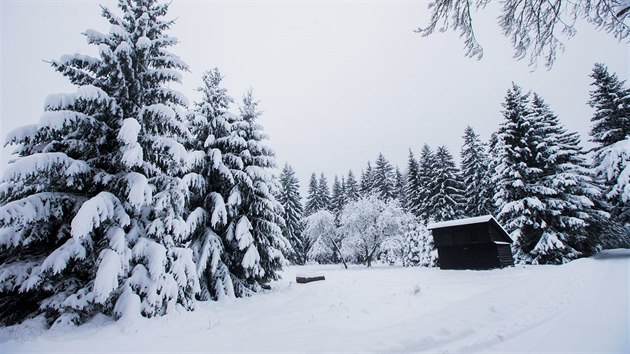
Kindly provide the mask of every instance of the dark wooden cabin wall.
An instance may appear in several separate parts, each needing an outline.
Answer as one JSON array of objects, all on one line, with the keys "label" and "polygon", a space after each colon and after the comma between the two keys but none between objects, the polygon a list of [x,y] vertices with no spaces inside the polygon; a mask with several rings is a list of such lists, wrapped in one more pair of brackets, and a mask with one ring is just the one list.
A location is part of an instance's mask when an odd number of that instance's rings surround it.
[{"label": "dark wooden cabin wall", "polygon": [[498,257],[500,261],[502,267],[510,266],[514,266],[514,262],[511,250],[511,245],[507,244],[497,244],[496,247],[497,247]]},{"label": "dark wooden cabin wall", "polygon": [[445,269],[488,269],[500,267],[497,251],[493,244],[474,244],[476,245],[462,246],[451,246],[438,248],[438,252],[440,268]]},{"label": "dark wooden cabin wall", "polygon": [[468,225],[432,230],[433,233],[434,243],[436,247],[447,246],[464,245],[478,243],[487,243],[492,241],[488,228],[488,224],[476,224],[474,225]]}]

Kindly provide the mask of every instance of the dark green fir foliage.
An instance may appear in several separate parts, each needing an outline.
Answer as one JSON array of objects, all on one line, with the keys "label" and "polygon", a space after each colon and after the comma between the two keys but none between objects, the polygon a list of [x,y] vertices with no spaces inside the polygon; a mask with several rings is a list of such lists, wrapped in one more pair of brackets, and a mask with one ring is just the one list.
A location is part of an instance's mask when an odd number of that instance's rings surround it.
[{"label": "dark green fir foliage", "polygon": [[186,64],[166,50],[177,42],[166,34],[173,22],[164,19],[169,5],[152,0],[136,1],[119,0],[118,6],[121,16],[104,7],[101,15],[112,25],[109,34],[87,29],[85,34],[89,43],[99,47],[97,57],[75,54],[52,62],[52,66],[77,87],[76,93],[50,95],[44,105],[45,112],[37,125],[19,129],[8,135],[7,143],[17,145],[17,159],[7,167],[0,189],[0,238],[1,256],[0,317],[5,324],[18,322],[29,316],[44,313],[49,322],[82,322],[96,313],[160,315],[180,304],[190,308],[199,289],[191,251],[183,246],[189,239],[185,207],[189,193],[183,180],[186,173],[187,152],[183,144],[190,136],[183,122],[185,98],[168,86],[179,81]]},{"label": "dark green fir foliage", "polygon": [[351,169],[350,171],[349,169],[347,177],[345,181],[345,198],[346,202],[350,202],[358,200],[360,197],[360,187]]},{"label": "dark green fir foliage", "polygon": [[307,200],[305,206],[305,216],[308,216],[322,209],[321,204],[316,174],[312,173],[309,183],[308,193]]},{"label": "dark green fir foliage", "polygon": [[630,134],[630,90],[625,87],[625,81],[620,81],[616,74],[609,73],[607,67],[600,63],[596,63],[591,74],[593,90],[590,93],[589,105],[595,110],[591,121],[593,124],[590,133],[593,142],[597,143],[600,148],[610,145],[627,138]]},{"label": "dark green fir foliage", "polygon": [[472,127],[468,126],[464,133],[464,145],[462,146],[461,153],[462,163],[461,161],[463,182],[465,187],[465,201],[464,216],[471,217],[491,214],[493,208],[491,191],[489,186],[488,171],[489,160],[484,143],[482,143],[479,137],[474,131]]},{"label": "dark green fir foliage", "polygon": [[431,148],[426,144],[424,143],[419,160],[418,183],[419,181],[418,198],[419,202],[416,215],[426,222],[431,218],[430,212],[431,206],[429,198],[432,196],[430,188],[430,184],[436,179],[437,163],[435,154]]},{"label": "dark green fir foliage", "polygon": [[395,178],[394,170],[390,162],[386,159],[382,153],[379,154],[376,160],[372,175],[372,187],[375,194],[384,201],[394,199],[396,194],[394,177]]},{"label": "dark green fir foliage", "polygon": [[612,220],[630,229],[630,175],[630,90],[625,87],[625,81],[620,81],[615,73],[611,74],[603,64],[596,64],[591,75],[593,89],[590,93],[589,105],[595,110],[592,119],[593,125],[590,133],[593,140],[597,145],[593,150],[593,162],[592,167],[596,172],[597,178],[604,187],[603,199],[611,205]]},{"label": "dark green fir foliage", "polygon": [[463,210],[465,201],[464,196],[464,188],[461,181],[461,177],[452,156],[445,146],[441,146],[436,150],[435,159],[434,179],[428,183],[429,196],[426,203],[429,205],[428,213],[429,219],[436,221],[445,221],[460,218],[463,214]]},{"label": "dark green fir foliage", "polygon": [[406,196],[404,205],[407,211],[411,213],[417,217],[421,217],[421,210],[423,203],[421,196],[422,185],[421,185],[419,172],[420,166],[413,153],[410,148],[407,166],[407,175],[405,189],[405,194]]},{"label": "dark green fir foliage", "polygon": [[371,195],[375,192],[374,179],[374,172],[370,160],[367,163],[366,169],[362,171],[361,176],[360,186],[361,194],[364,197]]},{"label": "dark green fir foliage", "polygon": [[336,222],[339,223],[339,216],[344,207],[346,203],[345,196],[345,181],[343,186],[337,175],[335,175],[333,182],[331,198],[331,211],[335,217]]},{"label": "dark green fir foliage", "polygon": [[537,142],[530,117],[529,94],[523,94],[519,86],[513,84],[512,88],[508,90],[503,107],[504,121],[497,132],[497,154],[500,161],[497,165],[495,177],[493,181],[497,190],[495,198],[499,211],[498,216],[499,220],[510,234],[514,241],[514,247],[517,259],[523,262],[528,262],[530,253],[536,246],[542,235],[545,225],[543,217],[545,211],[545,207],[541,200],[541,194],[546,193],[546,189],[541,185],[543,171],[534,149]]},{"label": "dark green fir foliage", "polygon": [[232,134],[237,137],[243,147],[239,155],[242,161],[242,169],[233,171],[235,185],[228,199],[228,213],[230,220],[225,237],[226,263],[231,273],[236,296],[245,296],[258,291],[270,281],[279,278],[277,273],[286,261],[284,255],[293,253],[290,242],[282,235],[284,221],[282,217],[283,209],[274,196],[277,192],[278,182],[273,174],[276,164],[274,152],[263,143],[267,138],[258,120],[261,113],[257,108],[258,102],[254,100],[252,92],[248,91],[244,96],[240,109],[240,114],[232,124]]},{"label": "dark green fir foliage", "polygon": [[394,173],[394,198],[398,200],[402,206],[406,205],[406,192],[405,194],[406,186],[406,180],[400,169],[396,166]]},{"label": "dark green fir foliage", "polygon": [[487,181],[486,185],[488,194],[490,198],[488,207],[491,215],[497,215],[498,213],[495,197],[497,190],[495,183],[493,182],[495,177],[497,174],[497,168],[501,161],[502,146],[498,142],[498,133],[496,131],[492,133],[488,142],[488,156],[489,160],[485,178]]},{"label": "dark green fir foliage", "polygon": [[282,172],[279,179],[279,188],[277,196],[277,200],[283,206],[283,217],[285,221],[282,231],[283,235],[291,244],[295,252],[289,256],[289,260],[295,264],[303,265],[306,261],[306,254],[308,250],[302,238],[302,231],[304,227],[303,210],[299,188],[299,181],[292,167],[287,162],[283,168]]},{"label": "dark green fir foliage", "polygon": [[331,193],[328,185],[328,181],[324,174],[321,172],[319,179],[317,188],[320,202],[320,210],[332,210]]},{"label": "dark green fir foliage", "polygon": [[591,254],[602,246],[596,235],[589,235],[588,229],[599,228],[606,213],[598,209],[593,201],[599,194],[587,168],[577,135],[566,131],[548,105],[537,95],[523,94],[519,86],[514,85],[508,92],[504,106],[504,122],[497,133],[496,154],[501,160],[496,165],[497,176],[494,181],[497,188],[496,196],[500,219],[513,237],[517,260],[523,263],[540,264],[555,264],[564,263],[582,255]]},{"label": "dark green fir foliage", "polygon": [[189,202],[191,220],[196,217],[196,222],[192,226],[192,234],[190,247],[193,251],[201,288],[199,298],[203,300],[219,299],[225,296],[231,297],[235,295],[229,271],[224,262],[224,240],[228,219],[227,211],[225,203],[235,183],[232,171],[238,170],[242,163],[234,148],[239,142],[233,140],[230,123],[235,120],[228,110],[233,100],[221,85],[223,77],[217,69],[213,69],[204,73],[202,78],[203,84],[198,90],[202,95],[202,100],[196,103],[194,113],[189,120],[189,128],[194,137],[191,141],[189,149],[193,151],[190,155],[191,172],[186,181],[192,191]]},{"label": "dark green fir foliage", "polygon": [[[580,140],[576,133],[567,132],[550,108],[539,95],[534,94],[530,104],[531,114],[529,118],[532,122],[536,144],[533,148],[542,171],[542,183],[544,193],[539,197],[545,206],[544,215],[545,227],[541,238],[530,255],[535,263],[563,263],[579,255],[590,255],[599,248],[598,236],[588,234],[587,228],[595,223],[601,222],[606,213],[595,209],[592,199],[597,198],[599,194],[586,163],[580,144]],[[566,247],[560,247],[560,243],[565,243]],[[572,250],[578,251],[577,255]]]}]

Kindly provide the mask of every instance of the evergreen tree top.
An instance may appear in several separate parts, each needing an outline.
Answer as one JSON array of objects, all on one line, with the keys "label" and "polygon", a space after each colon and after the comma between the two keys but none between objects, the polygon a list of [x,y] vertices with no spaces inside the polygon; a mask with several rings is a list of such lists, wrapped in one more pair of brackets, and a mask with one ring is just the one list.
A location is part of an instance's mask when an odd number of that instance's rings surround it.
[{"label": "evergreen tree top", "polygon": [[[187,100],[182,94],[167,87],[164,85],[173,82],[181,82],[181,71],[187,71],[188,67],[180,58],[169,52],[167,48],[176,44],[177,40],[166,33],[174,21],[165,19],[169,4],[151,0],[134,1],[128,0],[119,0],[118,6],[124,14],[120,17],[106,7],[102,7],[102,14],[112,26],[109,33],[103,33],[93,30],[85,30],[88,43],[99,47],[99,58],[79,54],[63,56],[59,61],[52,61],[51,65],[78,86],[93,85],[105,91],[108,95],[117,99],[124,112],[124,117],[134,117],[142,107],[166,102],[172,104],[186,106]],[[120,75],[109,74],[120,70]]]},{"label": "evergreen tree top", "polygon": [[226,113],[234,99],[227,94],[227,89],[221,87],[221,82],[224,77],[220,73],[217,67],[203,73],[202,78],[203,85],[196,90],[202,93],[203,97],[202,101],[195,104],[202,115],[214,118]]},{"label": "evergreen tree top", "polygon": [[593,81],[591,85],[595,87],[590,93],[589,105],[596,111],[591,119],[593,125],[590,133],[594,142],[598,143],[601,147],[608,146],[624,139],[630,135],[630,89],[625,88],[625,81],[620,81],[615,73],[610,74],[604,65],[597,63],[595,66],[591,75]]}]

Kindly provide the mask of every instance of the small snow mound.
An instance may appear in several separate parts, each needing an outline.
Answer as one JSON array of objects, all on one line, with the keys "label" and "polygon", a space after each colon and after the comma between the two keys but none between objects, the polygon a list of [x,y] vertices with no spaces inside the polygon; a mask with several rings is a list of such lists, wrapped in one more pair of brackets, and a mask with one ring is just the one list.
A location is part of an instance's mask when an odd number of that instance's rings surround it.
[{"label": "small snow mound", "polygon": [[115,305],[114,312],[120,319],[126,322],[133,321],[141,318],[141,302],[140,297],[136,294],[127,286],[118,299]]}]

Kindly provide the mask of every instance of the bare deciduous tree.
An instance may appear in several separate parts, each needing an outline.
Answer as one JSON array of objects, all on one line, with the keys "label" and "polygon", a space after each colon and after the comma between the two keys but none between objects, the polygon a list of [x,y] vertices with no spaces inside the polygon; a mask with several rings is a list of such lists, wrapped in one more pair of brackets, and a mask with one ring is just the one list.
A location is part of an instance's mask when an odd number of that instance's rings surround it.
[{"label": "bare deciduous tree", "polygon": [[[563,51],[565,46],[559,37],[571,38],[576,32],[575,25],[578,19],[583,19],[598,29],[610,33],[620,41],[630,36],[630,28],[626,22],[630,13],[630,0],[501,0],[501,14],[497,19],[505,36],[510,39],[515,50],[514,57],[520,60],[529,56],[530,66],[536,66],[540,56],[544,57],[546,67],[550,68],[554,63],[558,50]],[[477,41],[474,29],[472,12],[486,7],[492,0],[435,0],[428,5],[432,12],[429,26],[415,30],[424,36],[430,35],[437,29],[443,32],[451,29],[459,32],[465,42],[466,56],[482,59],[484,49]]]}]

